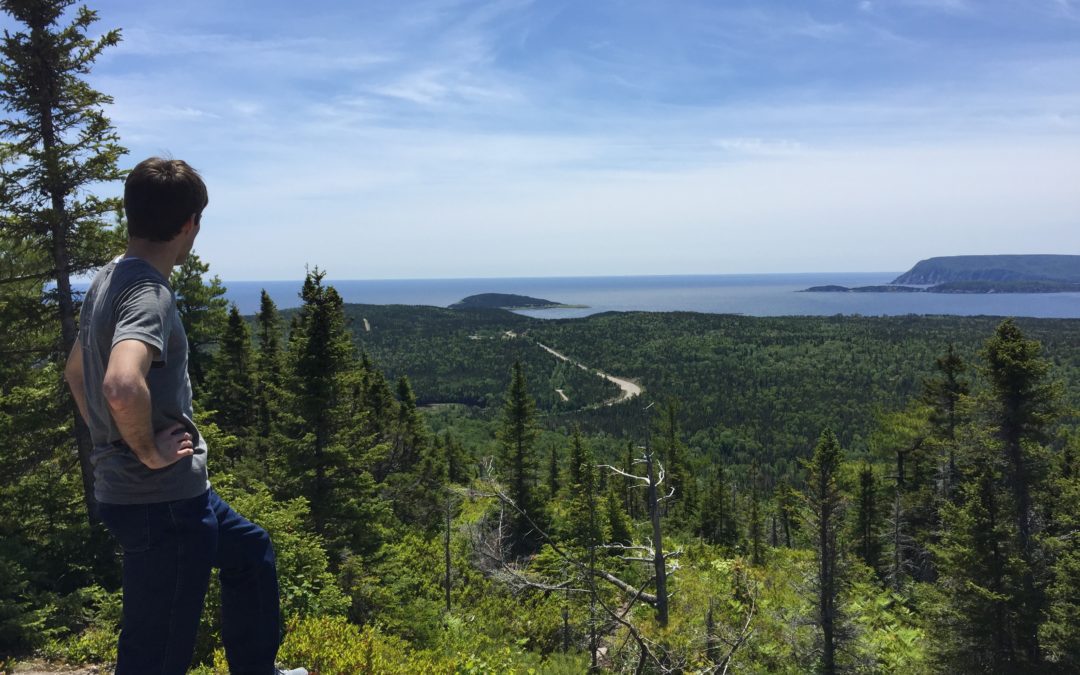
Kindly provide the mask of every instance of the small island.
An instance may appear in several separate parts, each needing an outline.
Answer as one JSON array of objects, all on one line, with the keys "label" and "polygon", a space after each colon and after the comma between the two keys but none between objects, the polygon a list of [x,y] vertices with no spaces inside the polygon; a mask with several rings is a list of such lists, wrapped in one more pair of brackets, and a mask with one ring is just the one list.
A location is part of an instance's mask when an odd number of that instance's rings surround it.
[{"label": "small island", "polygon": [[921,292],[951,294],[1061,293],[1080,292],[1080,256],[1070,255],[988,255],[984,256],[958,256],[931,258],[919,262],[909,271],[893,280],[890,284],[849,288],[838,285],[824,285],[809,288],[802,292],[865,292],[870,293],[893,292]]},{"label": "small island", "polygon": [[450,309],[492,309],[515,310],[562,309],[571,308],[587,308],[587,305],[570,305],[522,295],[495,293],[484,293],[466,297],[460,301],[449,306]]}]

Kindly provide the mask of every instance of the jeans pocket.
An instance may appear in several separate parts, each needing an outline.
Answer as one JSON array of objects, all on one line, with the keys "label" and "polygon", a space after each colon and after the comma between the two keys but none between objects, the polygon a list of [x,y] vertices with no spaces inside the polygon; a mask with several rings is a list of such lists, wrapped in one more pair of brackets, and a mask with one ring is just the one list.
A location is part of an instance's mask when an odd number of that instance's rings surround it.
[{"label": "jeans pocket", "polygon": [[113,537],[118,541],[125,553],[140,553],[149,550],[151,546],[150,506],[145,504],[129,505],[119,505],[99,503],[99,516]]}]

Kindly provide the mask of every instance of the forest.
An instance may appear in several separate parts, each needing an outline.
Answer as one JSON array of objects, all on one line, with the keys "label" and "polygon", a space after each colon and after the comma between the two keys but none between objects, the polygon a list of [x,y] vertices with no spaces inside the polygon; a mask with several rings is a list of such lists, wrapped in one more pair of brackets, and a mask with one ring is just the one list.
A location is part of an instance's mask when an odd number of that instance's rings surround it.
[{"label": "forest", "polygon": [[[363,673],[1071,673],[1080,671],[1080,457],[1077,321],[942,316],[761,318],[683,313],[612,313],[550,322],[501,311],[346,304],[318,267],[307,272],[296,308],[279,310],[264,292],[259,312],[246,318],[231,306],[209,264],[192,255],[169,279],[189,342],[197,422],[210,447],[211,482],[225,500],[271,533],[277,553],[285,627],[279,659],[329,675]],[[87,430],[62,382],[63,363],[77,334],[80,298],[71,283],[124,250],[124,226],[116,201],[89,196],[91,187],[121,180],[119,139],[100,110],[107,98],[80,79],[120,34],[93,30],[95,14],[83,8],[57,26],[70,2],[5,2],[1,7],[27,28],[0,44],[0,99],[10,116],[0,125],[0,356],[0,672],[17,672],[25,663],[112,664],[121,609],[119,549],[94,516]],[[211,583],[192,673],[227,673],[220,632],[220,590]],[[628,400],[597,371],[634,381],[644,391]]]}]

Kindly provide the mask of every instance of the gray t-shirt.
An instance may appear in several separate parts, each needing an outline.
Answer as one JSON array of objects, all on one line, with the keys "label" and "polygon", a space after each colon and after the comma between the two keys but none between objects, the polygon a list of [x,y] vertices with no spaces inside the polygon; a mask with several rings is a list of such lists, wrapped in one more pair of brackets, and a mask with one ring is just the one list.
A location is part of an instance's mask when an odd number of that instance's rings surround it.
[{"label": "gray t-shirt", "polygon": [[[175,297],[167,281],[152,265],[138,258],[126,258],[113,261],[100,270],[92,282],[84,300],[79,338],[82,349],[88,422],[94,446],[91,458],[95,474],[95,497],[100,502],[116,504],[152,503],[185,499],[200,495],[209,488],[206,465],[207,448],[193,421],[192,391],[188,373],[188,343],[176,305]],[[150,393],[152,410],[151,423],[156,432],[180,422],[194,438],[194,454],[162,469],[153,470],[145,466],[122,440],[103,393],[103,383],[112,347],[125,339],[136,339],[153,347],[156,355],[146,379]]]}]

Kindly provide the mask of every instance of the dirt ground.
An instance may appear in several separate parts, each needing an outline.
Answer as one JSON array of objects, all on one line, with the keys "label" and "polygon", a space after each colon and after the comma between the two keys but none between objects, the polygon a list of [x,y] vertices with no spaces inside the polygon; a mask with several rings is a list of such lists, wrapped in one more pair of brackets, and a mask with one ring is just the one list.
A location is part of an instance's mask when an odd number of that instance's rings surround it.
[{"label": "dirt ground", "polygon": [[103,675],[112,671],[100,665],[90,665],[77,667],[52,664],[38,660],[21,662],[16,665],[13,672],[17,675]]}]

